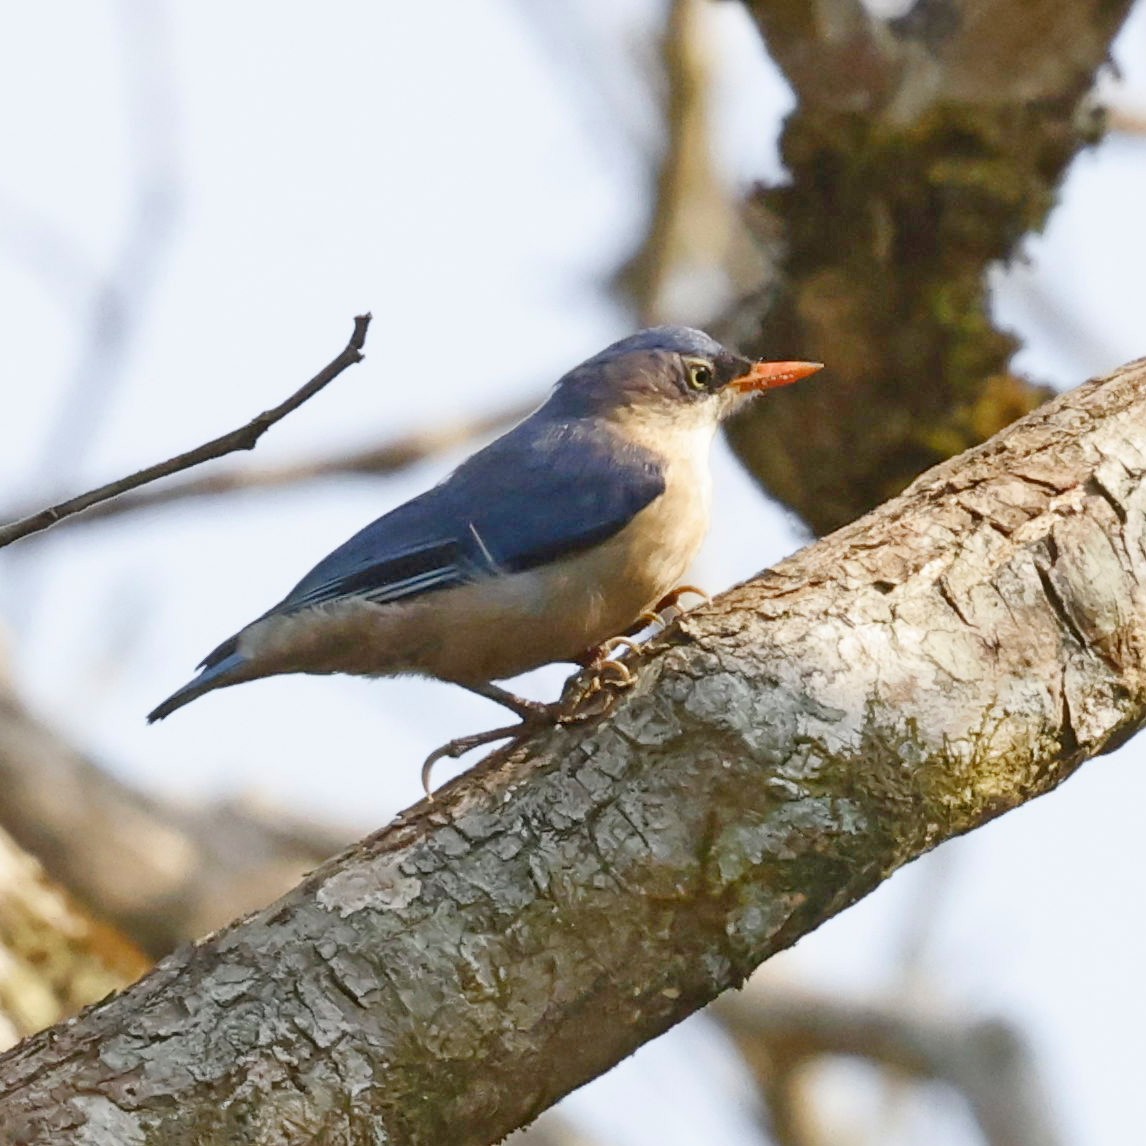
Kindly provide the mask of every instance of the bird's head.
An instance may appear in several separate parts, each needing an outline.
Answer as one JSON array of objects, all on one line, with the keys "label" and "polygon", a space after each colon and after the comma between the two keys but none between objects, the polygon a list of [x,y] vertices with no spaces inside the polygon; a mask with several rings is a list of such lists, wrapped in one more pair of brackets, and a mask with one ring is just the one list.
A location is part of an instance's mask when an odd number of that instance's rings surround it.
[{"label": "bird's head", "polygon": [[753,361],[733,352],[699,330],[678,326],[661,326],[645,329],[608,347],[567,374],[557,384],[551,402],[567,413],[626,418],[634,414],[656,422],[662,418],[712,427],[754,395],[799,380],[821,369],[823,364],[797,361]]}]

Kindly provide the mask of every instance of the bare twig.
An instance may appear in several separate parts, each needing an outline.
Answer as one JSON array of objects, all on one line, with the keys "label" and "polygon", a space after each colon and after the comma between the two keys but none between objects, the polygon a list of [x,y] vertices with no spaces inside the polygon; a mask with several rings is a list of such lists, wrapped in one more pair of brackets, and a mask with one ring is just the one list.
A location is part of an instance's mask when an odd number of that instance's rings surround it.
[{"label": "bare twig", "polygon": [[[79,525],[203,497],[258,491],[278,490],[318,479],[351,476],[377,476],[393,474],[444,452],[501,431],[527,414],[535,402],[474,418],[440,422],[381,443],[340,454],[274,466],[227,469],[159,487],[150,487],[95,505],[89,512],[64,520],[67,525]],[[25,516],[19,511],[9,515],[14,518]]]},{"label": "bare twig", "polygon": [[46,530],[60,520],[131,490],[233,452],[252,449],[265,432],[316,394],[347,368],[363,359],[362,349],[372,315],[367,313],[355,317],[353,333],[345,349],[322,370],[284,402],[260,414],[243,426],[182,454],[62,502],[0,528],[0,548],[29,535]]}]

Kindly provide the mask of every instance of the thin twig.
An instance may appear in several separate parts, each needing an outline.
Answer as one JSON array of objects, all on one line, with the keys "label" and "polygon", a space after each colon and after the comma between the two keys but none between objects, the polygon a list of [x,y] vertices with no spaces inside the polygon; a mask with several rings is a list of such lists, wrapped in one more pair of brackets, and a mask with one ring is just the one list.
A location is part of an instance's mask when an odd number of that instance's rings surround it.
[{"label": "thin twig", "polygon": [[372,316],[367,313],[355,317],[353,333],[345,349],[322,370],[284,402],[260,414],[243,426],[194,449],[18,520],[0,528],[0,548],[29,535],[46,530],[61,520],[125,492],[233,452],[252,449],[265,432],[316,394],[347,368],[362,360],[366,333]]},{"label": "thin twig", "polygon": [[[96,523],[128,513],[165,507],[173,503],[214,496],[278,490],[321,479],[352,476],[381,476],[393,474],[448,451],[496,434],[524,417],[536,405],[535,401],[469,419],[439,422],[371,446],[336,454],[263,467],[233,467],[126,494],[95,506],[81,516],[65,519],[66,526]],[[22,517],[26,511],[18,508],[9,514],[12,518]]]},{"label": "thin twig", "polygon": [[1106,106],[1106,125],[1108,132],[1117,133],[1127,136],[1141,137],[1146,135],[1146,109],[1132,104],[1122,104],[1112,103]]}]

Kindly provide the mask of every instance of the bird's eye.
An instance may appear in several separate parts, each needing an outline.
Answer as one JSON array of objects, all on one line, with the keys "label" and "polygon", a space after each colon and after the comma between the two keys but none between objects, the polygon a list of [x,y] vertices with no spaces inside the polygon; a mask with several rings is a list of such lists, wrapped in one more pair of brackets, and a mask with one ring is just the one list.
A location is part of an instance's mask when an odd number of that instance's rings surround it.
[{"label": "bird's eye", "polygon": [[695,390],[705,390],[710,387],[713,379],[713,373],[711,367],[702,362],[692,362],[687,364],[688,385]]}]

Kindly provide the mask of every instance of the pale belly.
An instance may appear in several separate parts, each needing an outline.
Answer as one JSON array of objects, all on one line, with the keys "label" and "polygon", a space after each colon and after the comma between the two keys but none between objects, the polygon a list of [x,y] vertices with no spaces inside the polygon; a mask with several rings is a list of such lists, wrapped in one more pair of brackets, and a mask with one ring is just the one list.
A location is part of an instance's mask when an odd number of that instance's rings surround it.
[{"label": "pale belly", "polygon": [[667,483],[666,491],[614,537],[587,552],[535,570],[497,577],[388,606],[347,599],[287,616],[272,616],[249,627],[240,637],[240,650],[249,657],[256,675],[290,672],[378,675],[419,674],[470,684],[507,678],[549,662],[576,660],[582,653],[631,627],[638,617],[681,582],[708,529],[707,474],[687,473]]}]

